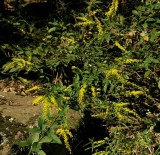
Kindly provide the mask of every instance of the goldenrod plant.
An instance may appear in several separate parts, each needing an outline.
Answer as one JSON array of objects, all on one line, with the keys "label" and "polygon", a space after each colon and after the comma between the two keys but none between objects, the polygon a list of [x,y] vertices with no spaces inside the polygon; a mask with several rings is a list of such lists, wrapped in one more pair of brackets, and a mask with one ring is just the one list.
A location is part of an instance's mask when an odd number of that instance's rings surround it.
[{"label": "goldenrod plant", "polygon": [[105,15],[109,18],[111,18],[116,15],[116,13],[118,9],[119,0],[112,0],[112,3],[109,9],[110,10],[106,12]]},{"label": "goldenrod plant", "polygon": [[[42,104],[42,110],[43,122],[48,127],[45,127],[47,136],[49,129],[54,128],[54,135],[59,137],[49,139],[48,143],[55,139],[61,139],[70,154],[76,154],[76,148],[71,147],[73,143],[79,141],[74,145],[78,148],[81,141],[76,140],[76,133],[77,129],[72,133],[70,129],[66,117],[69,108],[83,114],[85,122],[81,122],[88,124],[87,115],[99,121],[105,132],[101,135],[101,131],[97,131],[96,135],[92,135],[84,142],[89,143],[85,149],[91,154],[96,155],[107,155],[122,154],[126,155],[135,154],[159,154],[159,131],[158,127],[159,123],[159,104],[160,100],[159,91],[160,86],[159,77],[160,73],[159,68],[160,65],[159,42],[160,35],[159,30],[159,16],[160,2],[155,0],[142,2],[140,6],[134,6],[134,9],[125,7],[132,13],[125,17],[119,8],[123,5],[120,0],[112,0],[111,2],[98,0],[86,1],[86,6],[81,13],[72,11],[73,21],[68,23],[56,19],[49,22],[47,26],[43,28],[39,40],[37,40],[36,45],[29,45],[23,50],[18,48],[11,61],[3,66],[3,72],[10,74],[14,74],[20,71],[30,74],[30,71],[36,73],[43,83],[41,88],[39,85],[28,88],[27,93],[40,90],[41,94],[33,101],[33,105]],[[42,130],[35,141],[40,151],[42,150],[39,144]],[[30,150],[34,152],[33,146],[34,142],[29,144],[31,148]],[[135,2],[129,0],[122,2],[134,4]],[[93,121],[95,130],[96,126]]]}]

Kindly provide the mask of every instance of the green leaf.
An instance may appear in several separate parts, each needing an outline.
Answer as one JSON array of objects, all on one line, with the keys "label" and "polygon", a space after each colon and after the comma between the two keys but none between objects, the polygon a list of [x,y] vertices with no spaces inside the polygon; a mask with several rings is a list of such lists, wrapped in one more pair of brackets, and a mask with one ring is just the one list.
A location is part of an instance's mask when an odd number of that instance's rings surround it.
[{"label": "green leaf", "polygon": [[135,10],[133,10],[132,13],[134,15],[138,15],[138,12]]},{"label": "green leaf", "polygon": [[46,155],[46,153],[42,150],[41,150],[37,152],[36,151],[37,155]]},{"label": "green leaf", "polygon": [[39,133],[40,134],[41,133],[41,129],[39,128],[29,128],[29,132],[34,133],[32,134]]},{"label": "green leaf", "polygon": [[13,68],[8,72],[11,73],[18,71],[20,68],[19,68],[15,67],[17,68]]},{"label": "green leaf", "polygon": [[20,146],[21,147],[29,146],[30,144],[27,140],[25,141],[20,141],[15,143],[15,144]]},{"label": "green leaf", "polygon": [[53,129],[51,129],[48,131],[48,135],[52,140],[53,142],[58,144],[62,144],[61,140],[60,139],[56,134],[55,136]]},{"label": "green leaf", "polygon": [[48,32],[49,33],[54,32],[57,28],[58,27],[53,27],[49,29]]},{"label": "green leaf", "polygon": [[40,133],[35,133],[31,138],[31,144],[32,144],[39,141],[39,137]]},{"label": "green leaf", "polygon": [[41,143],[50,143],[52,140],[50,137],[46,136],[45,136],[38,142]]},{"label": "green leaf", "polygon": [[148,22],[152,22],[156,20],[153,18],[149,18],[145,21]]},{"label": "green leaf", "polygon": [[158,87],[160,90],[160,80],[158,83]]},{"label": "green leaf", "polygon": [[149,70],[145,72],[144,77],[147,78],[148,78],[151,73],[151,71]]},{"label": "green leaf", "polygon": [[39,117],[38,121],[38,125],[40,128],[41,130],[42,128],[44,123],[44,119],[41,115],[41,117]]},{"label": "green leaf", "polygon": [[34,152],[39,152],[40,149],[41,151],[41,144],[38,142],[34,142],[36,143],[33,143],[31,147],[33,153]]}]

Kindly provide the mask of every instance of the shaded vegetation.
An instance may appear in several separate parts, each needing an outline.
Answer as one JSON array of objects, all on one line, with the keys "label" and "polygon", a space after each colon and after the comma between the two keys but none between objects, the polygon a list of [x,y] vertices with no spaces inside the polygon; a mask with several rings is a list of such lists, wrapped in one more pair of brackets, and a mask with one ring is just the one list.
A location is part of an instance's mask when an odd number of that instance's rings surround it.
[{"label": "shaded vegetation", "polygon": [[[136,1],[127,0],[125,1],[120,0],[104,1],[93,0],[89,1],[59,1],[52,3],[48,2],[42,3],[34,3],[24,6],[20,4],[18,8],[9,15],[5,13],[1,13],[0,29],[4,30],[0,35],[1,73],[13,78],[21,77],[21,81],[31,80],[29,75],[36,75],[35,80],[39,80],[40,84],[30,88],[27,83],[26,95],[36,91],[40,92],[41,96],[37,97],[33,103],[35,105],[40,103],[43,104],[42,118],[39,119],[38,126],[31,131],[31,136],[26,140],[19,143],[20,146],[26,146],[30,149],[28,154],[35,152],[38,154],[45,154],[42,144],[50,143],[64,144],[69,153],[77,154],[76,149],[79,145],[83,153],[96,155],[129,154],[159,154],[160,131],[158,131],[160,106],[160,47],[159,45],[160,41],[160,2],[156,0]],[[66,114],[69,109],[73,109],[78,111],[85,117],[82,120],[82,126],[74,130],[69,128],[69,123],[66,118]],[[56,117],[53,113],[53,108],[56,108]],[[39,14],[40,10],[42,14]]]}]

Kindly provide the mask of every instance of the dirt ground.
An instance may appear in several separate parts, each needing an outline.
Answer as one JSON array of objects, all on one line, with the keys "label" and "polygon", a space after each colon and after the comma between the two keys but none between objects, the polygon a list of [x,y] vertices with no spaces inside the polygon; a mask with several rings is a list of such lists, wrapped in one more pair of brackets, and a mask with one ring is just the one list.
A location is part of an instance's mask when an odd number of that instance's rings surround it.
[{"label": "dirt ground", "polygon": [[16,95],[15,93],[11,92],[4,92],[0,91],[0,111],[2,111],[2,115],[5,116],[10,116],[20,123],[27,124],[31,119],[40,114],[41,110],[41,109],[40,105],[34,106],[33,107],[32,102],[35,98],[31,96],[26,96]]}]

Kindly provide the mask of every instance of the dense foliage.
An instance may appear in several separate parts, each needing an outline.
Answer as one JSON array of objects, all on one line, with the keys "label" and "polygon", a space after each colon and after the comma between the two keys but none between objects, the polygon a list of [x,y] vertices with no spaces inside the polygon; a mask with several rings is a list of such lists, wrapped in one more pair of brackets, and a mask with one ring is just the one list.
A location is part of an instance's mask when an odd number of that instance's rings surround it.
[{"label": "dense foliage", "polygon": [[[20,143],[21,146],[29,146],[30,150],[29,155],[32,151],[38,154],[45,154],[42,150],[42,143],[61,143],[61,141],[57,136],[62,137],[65,145],[69,152],[75,154],[74,150],[69,143],[75,140],[76,136],[69,131],[69,123],[66,116],[68,110],[73,109],[80,112],[84,118],[88,115],[100,121],[102,127],[106,130],[105,134],[98,136],[100,131],[88,138],[87,144],[84,149],[86,149],[88,154],[99,155],[126,154],[158,154],[160,151],[158,144],[160,139],[159,135],[160,131],[158,128],[159,123],[160,83],[160,19],[160,2],[156,0],[137,2],[134,6],[135,8],[129,7],[130,1],[124,2],[116,0],[106,4],[104,1],[93,0],[86,3],[83,8],[77,11],[72,11],[73,15],[68,15],[69,22],[66,17],[62,20],[53,17],[48,19],[47,24],[38,23],[38,25],[44,25],[40,28],[37,28],[37,22],[26,21],[22,16],[10,16],[4,17],[0,20],[1,30],[5,25],[10,33],[4,32],[5,37],[1,34],[1,45],[0,49],[2,57],[7,59],[0,64],[3,65],[1,72],[5,75],[12,76],[12,78],[23,77],[30,75],[36,75],[36,77],[43,86],[35,86],[25,91],[28,93],[37,90],[42,94],[32,103],[35,105],[40,103],[43,104],[43,118],[40,117],[37,128],[32,130],[33,135],[27,140]],[[52,108],[56,109],[56,116],[53,116]],[[57,16],[61,16],[63,11],[60,9]]]}]

